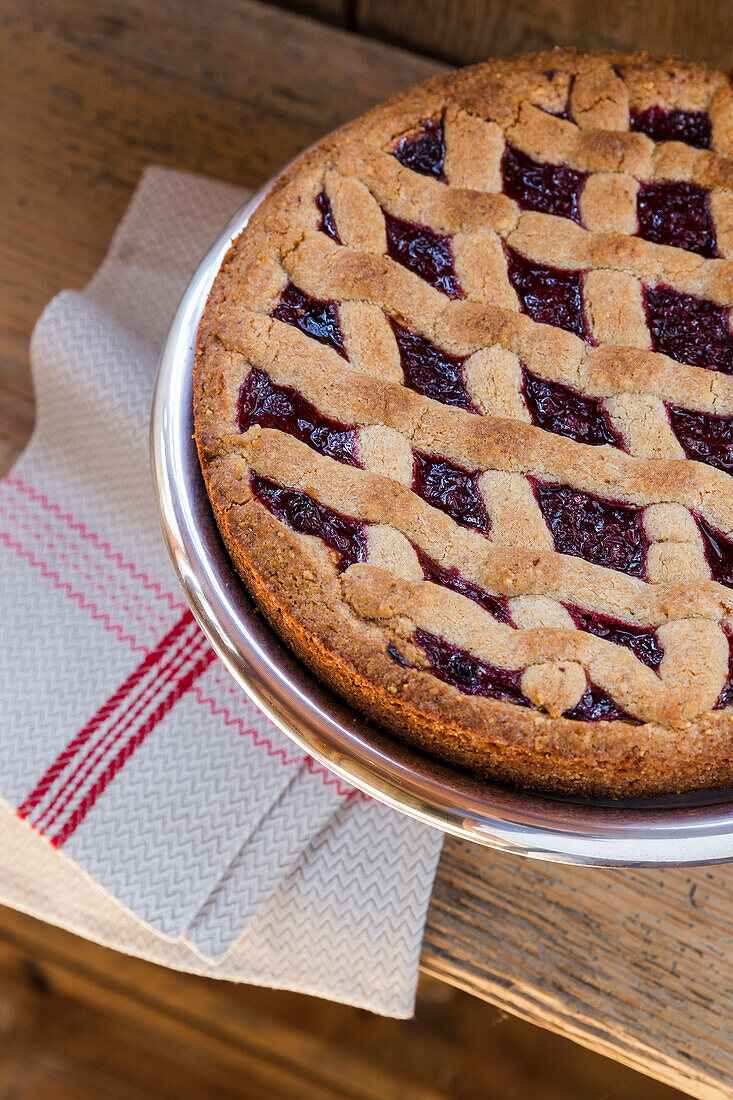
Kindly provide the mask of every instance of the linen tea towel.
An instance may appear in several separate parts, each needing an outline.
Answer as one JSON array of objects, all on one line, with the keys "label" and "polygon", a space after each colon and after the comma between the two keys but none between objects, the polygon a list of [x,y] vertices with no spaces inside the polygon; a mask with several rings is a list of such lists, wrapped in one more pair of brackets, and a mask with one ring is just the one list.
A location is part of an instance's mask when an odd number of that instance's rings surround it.
[{"label": "linen tea towel", "polygon": [[47,307],[35,331],[31,351],[38,412],[33,440],[0,488],[0,617],[4,642],[0,652],[0,793],[5,809],[0,815],[0,900],[119,948],[200,973],[303,990],[397,1016],[411,1013],[423,925],[442,835],[360,795],[306,757],[245,698],[218,663],[178,592],[158,526],[148,465],[147,424],[157,356],[176,304],[201,255],[246,195],[231,186],[155,167],[146,172],[103,265],[83,293],[63,292]]}]

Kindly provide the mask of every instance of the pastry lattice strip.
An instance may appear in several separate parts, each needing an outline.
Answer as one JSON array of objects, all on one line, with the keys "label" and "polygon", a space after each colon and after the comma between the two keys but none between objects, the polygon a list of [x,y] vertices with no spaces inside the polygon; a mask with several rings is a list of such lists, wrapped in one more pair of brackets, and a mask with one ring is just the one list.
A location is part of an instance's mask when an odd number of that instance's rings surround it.
[{"label": "pastry lattice strip", "polygon": [[[556,553],[549,551],[542,555],[520,548],[512,552],[487,546],[487,540],[459,527],[445,516],[437,515],[405,486],[397,496],[392,485],[384,490],[381,477],[360,471],[324,469],[315,453],[280,433],[254,429],[242,439],[234,433],[230,444],[246,454],[257,473],[283,484],[293,484],[292,469],[301,471],[297,487],[338,511],[372,523],[375,531],[398,533],[403,545],[401,554],[395,551],[395,540],[379,540],[376,564],[388,564],[416,582],[419,569],[412,550],[412,571],[405,561],[412,545],[441,561],[442,566],[483,589],[512,596],[514,606],[533,600],[539,603],[556,600],[559,607],[568,586],[582,606],[631,621],[659,624],[669,621],[670,611],[684,617],[686,609],[698,616],[706,594],[708,616],[717,620],[726,601],[730,614],[733,595],[711,582],[697,587],[650,585],[572,558],[566,562],[562,574],[558,574]],[[324,413],[365,420],[354,395],[359,379],[340,379],[337,371],[323,366],[336,356],[327,349],[319,349],[321,361],[313,364],[304,356],[311,342],[291,328],[272,321],[265,322],[300,346],[300,371],[268,365],[277,383],[294,385],[311,400],[320,400]],[[419,424],[432,410],[440,422],[446,410],[425,399],[386,383],[383,404],[391,398],[412,404],[413,423]],[[689,636],[667,629],[663,641],[675,671],[689,645]],[[267,342],[259,338],[249,352],[249,359],[267,360]],[[545,618],[516,625],[545,625],[572,628],[572,620],[562,623]],[[636,689],[642,691],[650,673],[637,667]],[[420,437],[421,445],[433,450],[437,444],[437,433]],[[485,422],[468,414],[460,414],[470,427],[485,427]],[[641,709],[645,717],[661,715],[659,700],[651,711]],[[553,703],[547,687],[543,685],[545,705]],[[243,356],[240,367],[242,379],[249,368]],[[613,691],[615,681],[607,676],[601,679]],[[694,695],[704,706],[708,692]],[[705,672],[715,673],[714,666],[705,661]],[[566,659],[577,651],[572,647],[564,652]],[[700,675],[693,660],[689,671]],[[255,448],[260,458],[253,458],[249,449]],[[675,688],[672,701],[680,707]],[[379,424],[379,431],[396,431]],[[567,688],[564,675],[558,688]],[[506,590],[506,577],[511,577],[511,586]],[[422,431],[430,433],[429,422]]]},{"label": "pastry lattice strip", "polygon": [[[561,252],[567,227],[558,219],[548,215],[515,214],[502,195],[497,197],[493,207],[485,201],[489,196],[454,196],[445,193],[445,185],[438,184],[438,192],[434,187],[433,222],[420,215],[436,233],[451,231],[461,236],[458,252],[462,249],[469,258],[476,255],[478,244],[488,253],[489,261],[479,273],[484,284],[498,274],[499,297],[503,304],[497,308],[490,305],[480,313],[474,312],[471,318],[479,329],[493,327],[495,331],[488,336],[499,336],[491,347],[501,347],[514,361],[508,364],[508,374],[519,359],[526,363],[529,358],[535,368],[551,370],[548,363],[553,351],[562,351],[558,359],[566,373],[561,376],[563,383],[581,380],[587,384],[581,387],[586,392],[593,387],[603,390],[603,380],[612,393],[599,395],[610,404],[610,414],[628,440],[630,432],[628,426],[634,419],[633,401],[639,402],[639,393],[632,391],[631,395],[615,392],[613,386],[608,387],[608,378],[620,373],[619,368],[633,367],[631,371],[625,370],[624,381],[628,387],[643,376],[648,386],[651,364],[652,386],[662,390],[665,398],[676,397],[684,407],[711,409],[718,415],[732,406],[730,380],[717,375],[717,385],[711,385],[710,374],[692,366],[683,367],[683,377],[680,385],[679,369],[675,379],[672,372],[678,366],[657,353],[647,351],[640,355],[649,340],[641,332],[638,310],[635,318],[623,317],[620,327],[632,348],[608,348],[588,349],[566,340],[563,348],[559,342],[568,334],[545,331],[546,326],[540,326],[524,317],[507,317],[516,307],[506,277],[502,280],[495,241],[502,231],[506,240],[531,252],[532,233],[553,236],[559,241]],[[348,244],[362,248],[361,260],[368,256],[373,266],[356,272],[365,283],[379,286],[383,294],[367,293],[349,301],[342,309],[347,318],[347,345],[359,343],[353,332],[365,318],[370,321],[375,330],[381,330],[381,345],[389,346],[388,330],[376,319],[382,310],[405,317],[403,307],[408,296],[413,298],[412,316],[406,317],[418,331],[428,329],[432,335],[443,326],[447,331],[447,342],[450,347],[451,329],[465,328],[466,313],[459,314],[455,308],[451,317],[443,298],[437,299],[431,288],[423,286],[415,296],[415,277],[404,271],[395,271],[396,264],[382,258],[384,234],[374,217],[376,198],[372,192],[361,179],[345,180],[332,175],[326,182],[329,197],[336,208],[336,226],[346,224],[339,213],[350,204],[343,202],[343,192],[351,187],[352,198],[357,193],[363,213],[361,239],[351,239]],[[607,232],[588,232],[580,230],[570,242],[575,250],[575,263],[592,264],[584,268],[591,276],[597,276],[595,290],[603,290],[603,280],[611,275],[627,279],[627,289],[634,291],[630,281],[642,276],[651,280],[669,274],[664,265],[670,261],[666,253],[677,251],[635,239],[631,255],[631,272],[628,262],[614,266],[604,256],[604,249],[611,253],[619,247],[619,233],[609,236]],[[354,270],[347,267],[343,273],[346,287],[334,288],[333,277],[338,282],[338,265],[334,260],[331,244],[312,236],[285,260],[288,276],[315,296],[343,301],[348,294],[349,284],[358,286],[359,280],[353,281]],[[725,261],[707,260],[689,262],[688,259],[673,272],[680,293],[695,292],[714,295],[714,299],[729,305],[726,293],[732,278]],[[708,185],[714,176],[717,183],[726,186],[725,166],[721,158],[713,159],[709,156],[695,158],[696,180]],[[679,510],[684,508],[684,502],[677,505],[677,515],[665,515],[664,509],[675,508],[667,499],[652,506],[657,509],[652,524],[660,534],[659,544],[670,541],[664,538],[664,530],[673,526],[672,519],[676,521],[677,530],[681,528]],[[693,533],[687,545],[688,553],[683,565],[686,575],[704,576],[706,571],[700,543]],[[680,449],[671,430],[665,437],[660,427],[656,434],[656,452],[676,458],[680,456]],[[568,159],[586,171],[608,172],[608,165],[580,161],[578,150],[591,148],[594,143],[577,140],[576,152]],[[660,147],[661,151],[651,150],[647,178],[660,174],[664,179],[665,150]],[[640,396],[646,403],[647,416],[659,412],[660,396],[657,392]],[[603,188],[618,188],[618,172],[611,178],[599,179],[594,188],[597,194],[603,194]],[[717,498],[728,495],[728,487],[719,482],[707,486],[707,491],[715,493]],[[399,371],[392,349],[385,358],[394,376]],[[514,394],[514,412],[520,415],[522,407],[517,387]],[[726,514],[723,522],[717,517],[719,527],[730,528],[730,516]],[[635,140],[625,146],[627,150],[642,149],[642,144]],[[650,580],[662,580],[669,571],[663,566],[659,576],[651,575]],[[327,269],[325,284],[317,276],[320,259],[322,272]],[[452,174],[456,158],[454,153],[446,158]],[[405,216],[410,210],[403,206],[394,211],[396,216]],[[481,294],[469,293],[467,306],[475,306],[469,299],[482,298]],[[356,355],[359,366],[363,367],[368,355]],[[423,193],[419,205],[421,209],[430,209]],[[476,351],[479,355],[484,348],[487,333],[482,332],[483,342]],[[382,170],[387,160],[374,157]],[[692,380],[693,399],[690,403],[690,386],[683,384]],[[627,296],[633,305],[639,298],[631,293]],[[511,406],[512,396],[510,383],[506,395]],[[699,499],[704,498],[705,490],[698,487]],[[594,318],[599,311],[592,308],[588,310]],[[721,511],[728,513],[727,505],[724,501]],[[636,342],[642,345],[638,351],[632,346]],[[381,196],[382,204],[388,204],[388,198]],[[449,154],[453,143],[447,141]],[[636,379],[630,377],[636,367]],[[568,256],[563,254],[564,263],[568,262]],[[618,399],[624,395],[626,404]],[[481,226],[482,219],[490,224]],[[454,303],[459,309],[464,303]],[[453,353],[458,350],[453,342]],[[634,139],[641,135],[628,135]],[[419,191],[423,181],[416,186]]]},{"label": "pastry lattice strip", "polygon": [[[701,583],[696,594],[681,586],[648,585],[571,558],[558,572],[558,554],[491,546],[479,534],[462,529],[450,517],[437,513],[404,486],[401,492],[379,475],[347,466],[321,455],[286,433],[253,427],[228,459],[242,481],[250,475],[296,490],[335,514],[398,533],[406,542],[487,591],[562,596],[561,586],[571,582],[576,600],[601,604],[629,618],[640,610],[649,619],[668,619],[658,629],[665,650],[658,677],[622,647],[568,627],[549,631],[517,630],[496,622],[494,617],[461,595],[417,578],[407,582],[384,570],[385,564],[406,571],[395,553],[378,556],[376,569],[367,555],[367,574],[361,588],[350,589],[349,568],[344,574],[345,596],[357,613],[370,620],[398,620],[402,627],[429,629],[471,653],[505,668],[520,669],[553,663],[559,672],[552,690],[562,693],[559,714],[569,706],[561,663],[581,664],[599,685],[630,714],[642,720],[678,724],[714,706],[727,675],[727,645],[714,616],[724,599],[733,604],[731,593],[716,593],[712,582]],[[692,600],[697,594],[695,617],[670,620],[668,614],[674,601]],[[550,711],[558,697],[545,685],[542,702]],[[605,590],[598,584],[600,571],[611,576]],[[322,568],[334,569],[323,550]],[[700,613],[706,597],[711,619]],[[403,587],[389,588],[397,578]]]}]

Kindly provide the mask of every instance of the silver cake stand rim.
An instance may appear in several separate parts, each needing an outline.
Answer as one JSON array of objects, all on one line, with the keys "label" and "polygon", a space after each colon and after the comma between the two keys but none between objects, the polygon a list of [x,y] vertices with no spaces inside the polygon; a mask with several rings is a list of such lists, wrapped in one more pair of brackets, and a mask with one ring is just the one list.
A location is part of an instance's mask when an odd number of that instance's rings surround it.
[{"label": "silver cake stand rim", "polygon": [[150,437],[153,478],[161,524],[167,548],[187,602],[220,659],[242,689],[295,744],[342,779],[384,803],[444,831],[481,844],[540,859],[586,865],[639,866],[678,866],[733,861],[733,792],[709,792],[681,798],[612,803],[556,798],[504,788],[428,759],[362,718],[326,689],[293,657],[255,608],[223,548],[203,484],[192,434],[192,365],[197,330],[210,287],[232,240],[239,234],[272,185],[270,180],[233,217],[200,263],[181,300],[162,350],[154,391]]}]

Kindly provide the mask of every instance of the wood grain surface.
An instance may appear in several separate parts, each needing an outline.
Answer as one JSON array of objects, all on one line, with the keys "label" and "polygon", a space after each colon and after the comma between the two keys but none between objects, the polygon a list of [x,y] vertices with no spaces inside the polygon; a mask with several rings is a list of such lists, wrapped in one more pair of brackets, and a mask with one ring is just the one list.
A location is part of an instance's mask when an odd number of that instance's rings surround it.
[{"label": "wood grain surface", "polygon": [[242,0],[209,0],[204,4],[182,0],[28,0],[1,0],[0,5],[0,90],[3,169],[0,176],[0,348],[3,376],[0,431],[21,442],[28,437],[34,418],[27,354],[28,335],[43,306],[60,288],[82,286],[99,263],[144,165],[152,162],[179,167],[250,186],[259,185],[306,145],[385,97],[435,73],[438,64]]},{"label": "wood grain surface", "polygon": [[[46,301],[62,287],[80,287],[99,263],[144,164],[157,161],[253,186],[261,182],[298,149],[385,96],[437,71],[437,63],[245,0],[210,0],[205,6],[181,0],[30,0],[24,5],[0,0],[0,136],[3,168],[0,179],[0,471],[5,470],[29,436],[34,418],[27,348],[31,328]],[[729,1018],[733,981],[733,870],[722,868],[677,872],[571,869],[533,863],[447,839],[425,934],[424,970],[702,1098],[733,1096],[733,1037]],[[516,18],[520,22],[532,5],[517,3]]]},{"label": "wood grain surface", "polygon": [[503,1013],[495,1007],[430,978],[421,979],[414,1021],[397,1021],[301,995],[218,982],[168,970],[113,952],[0,906],[0,1097],[4,1100],[176,1100],[214,1097],[218,1100],[495,1100],[671,1100],[681,1094]]},{"label": "wood grain surface", "polygon": [[445,845],[427,924],[423,960],[425,970],[487,998],[499,1005],[664,1080],[697,1097],[728,1099],[733,1093],[733,1036],[729,1014],[733,991],[733,871],[729,866],[683,870],[623,870],[563,867],[521,859],[452,840]]},{"label": "wood grain surface", "polygon": [[458,64],[468,64],[492,56],[507,56],[520,51],[547,49],[559,44],[587,48],[643,49],[664,54],[680,54],[724,68],[733,66],[733,2],[726,0],[609,0],[605,4],[594,0],[408,0],[407,4],[388,0],[357,0],[353,17],[355,30]]}]

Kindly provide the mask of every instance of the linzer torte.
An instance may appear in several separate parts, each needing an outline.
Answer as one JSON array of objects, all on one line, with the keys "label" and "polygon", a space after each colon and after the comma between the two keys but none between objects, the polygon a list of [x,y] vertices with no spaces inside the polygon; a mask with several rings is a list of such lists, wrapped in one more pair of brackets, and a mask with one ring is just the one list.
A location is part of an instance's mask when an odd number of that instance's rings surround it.
[{"label": "linzer torte", "polygon": [[437,78],[387,102],[319,143],[284,173],[233,245],[214,283],[199,334],[195,376],[196,433],[203,472],[221,532],[242,579],[268,619],[305,663],[354,706],[425,752],[502,781],[558,792],[622,797],[733,785],[733,441],[733,94],[728,76],[686,61],[637,55],[556,51],[483,64]]}]

